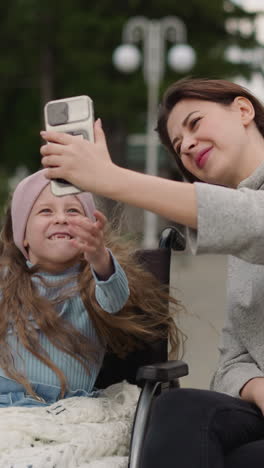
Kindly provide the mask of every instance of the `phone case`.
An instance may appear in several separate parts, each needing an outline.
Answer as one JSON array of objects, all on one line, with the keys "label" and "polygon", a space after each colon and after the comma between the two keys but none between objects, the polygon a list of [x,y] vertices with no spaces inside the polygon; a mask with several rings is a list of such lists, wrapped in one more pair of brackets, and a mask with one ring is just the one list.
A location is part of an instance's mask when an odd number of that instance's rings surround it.
[{"label": "phone case", "polygon": [[[93,100],[88,96],[85,95],[50,101],[44,106],[44,121],[46,130],[50,130],[68,133],[74,135],[79,135],[88,140],[94,141],[94,128],[93,130],[94,121]],[[82,192],[79,188],[69,183],[63,179],[55,179],[51,181],[51,189],[53,194],[57,196],[62,196]]]}]

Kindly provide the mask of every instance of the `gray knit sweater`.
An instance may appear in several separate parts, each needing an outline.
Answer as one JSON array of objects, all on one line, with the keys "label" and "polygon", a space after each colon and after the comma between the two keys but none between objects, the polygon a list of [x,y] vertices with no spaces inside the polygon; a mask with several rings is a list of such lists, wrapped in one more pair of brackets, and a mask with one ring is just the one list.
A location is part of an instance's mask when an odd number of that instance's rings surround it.
[{"label": "gray knit sweater", "polygon": [[211,383],[211,389],[237,396],[246,382],[255,377],[264,377],[264,190],[264,162],[257,169],[251,176],[240,183],[237,189],[232,189],[200,183],[195,184],[198,202],[198,230],[188,230],[191,251],[195,254],[203,253],[230,254],[228,265],[227,308],[227,314],[221,338],[219,364]]}]

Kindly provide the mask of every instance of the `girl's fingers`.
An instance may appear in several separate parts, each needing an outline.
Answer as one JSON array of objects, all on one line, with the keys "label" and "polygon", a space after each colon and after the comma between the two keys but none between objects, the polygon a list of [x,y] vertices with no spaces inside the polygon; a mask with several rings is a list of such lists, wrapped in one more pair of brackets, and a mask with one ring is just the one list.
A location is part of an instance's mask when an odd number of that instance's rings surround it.
[{"label": "girl's fingers", "polygon": [[73,236],[79,238],[88,242],[95,238],[95,231],[92,229],[88,229],[77,225],[69,224],[69,233]]},{"label": "girl's fingers", "polygon": [[80,239],[74,238],[75,239],[71,239],[71,241],[70,241],[73,247],[78,248],[80,252],[85,253],[86,253],[86,244],[82,241]]},{"label": "girl's fingers", "polygon": [[83,241],[82,239],[78,238],[74,238],[69,242],[71,242],[73,246],[77,248],[82,252],[88,255],[94,255],[97,253],[99,246],[99,245],[94,244],[91,242]]},{"label": "girl's fingers", "polygon": [[90,242],[99,239],[102,235],[102,231],[96,225],[96,221],[95,223],[91,221],[86,218],[82,219],[72,218],[74,219],[69,220],[69,233],[84,240],[88,242]]},{"label": "girl's fingers", "polygon": [[100,224],[105,225],[107,221],[107,220],[104,214],[98,210],[95,210],[93,214],[96,220],[96,221],[84,216],[80,216],[73,217],[69,220],[69,224],[77,227],[79,226],[83,227],[84,230],[94,231],[94,233],[98,233],[98,225],[97,221],[100,221]]},{"label": "girl's fingers", "polygon": [[99,210],[95,210],[94,212],[94,216],[99,223],[97,224],[101,225],[102,229],[104,227],[107,221],[107,219],[104,214],[100,211]]}]

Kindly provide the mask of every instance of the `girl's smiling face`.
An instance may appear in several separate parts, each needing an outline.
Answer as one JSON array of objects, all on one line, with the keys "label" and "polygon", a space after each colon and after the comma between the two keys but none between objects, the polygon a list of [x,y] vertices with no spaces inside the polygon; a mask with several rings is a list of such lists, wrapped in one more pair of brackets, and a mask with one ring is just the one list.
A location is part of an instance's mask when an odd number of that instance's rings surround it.
[{"label": "girl's smiling face", "polygon": [[57,197],[52,195],[49,184],[40,194],[31,211],[27,223],[24,242],[25,249],[27,247],[29,259],[32,264],[40,264],[46,271],[57,272],[62,271],[78,262],[80,257],[79,250],[71,244],[71,236],[69,233],[69,222],[72,217],[81,216],[85,216],[85,212],[78,198],[72,195],[61,197]]},{"label": "girl's smiling face", "polygon": [[247,99],[240,97],[236,97],[231,105],[225,106],[214,102],[194,99],[185,99],[177,103],[170,113],[167,124],[168,132],[170,139],[177,154],[180,156],[182,163],[187,170],[200,179],[206,182],[230,186],[236,186],[239,181],[239,169],[243,164],[247,149],[248,139],[246,130],[248,125],[252,120],[252,116],[250,113],[252,107]]}]

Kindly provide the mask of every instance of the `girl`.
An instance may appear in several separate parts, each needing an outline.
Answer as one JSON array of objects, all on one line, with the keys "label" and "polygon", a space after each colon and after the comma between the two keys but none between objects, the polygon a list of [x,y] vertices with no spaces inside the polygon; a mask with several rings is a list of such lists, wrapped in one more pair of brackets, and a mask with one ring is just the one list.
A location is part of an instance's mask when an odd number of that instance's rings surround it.
[{"label": "girl", "polygon": [[[0,243],[0,287],[1,291],[0,358],[0,406],[24,406],[49,405],[63,397],[93,395],[94,385],[103,357],[106,346],[121,355],[135,347],[140,338],[149,341],[164,337],[165,327],[169,331],[174,351],[177,344],[177,329],[167,311],[165,300],[167,294],[159,287],[159,299],[152,293],[157,283],[151,275],[144,272],[130,257],[126,246],[118,245],[117,240],[108,234],[104,237],[106,220],[103,214],[96,210],[91,193],[82,193],[75,196],[56,197],[51,193],[49,180],[45,177],[44,169],[23,180],[17,187],[13,195],[11,205],[7,212]],[[127,276],[113,253],[115,249],[127,272]],[[144,310],[145,314],[140,316],[135,314],[136,304]],[[140,287],[145,278],[144,299]],[[129,297],[128,276],[130,283],[131,293]]]},{"label": "girl", "polygon": [[[96,144],[77,142],[71,136],[52,133],[41,134],[52,144],[41,148],[44,166],[49,166],[47,177],[64,177],[83,188],[94,190],[98,193],[154,211],[187,226],[188,237],[193,253],[217,253],[230,254],[228,277],[228,299],[226,324],[222,333],[219,366],[212,381],[212,391],[185,389],[179,389],[169,392],[158,398],[147,436],[142,467],[147,468],[182,466],[181,468],[198,467],[223,468],[262,467],[264,455],[264,335],[263,331],[264,235],[264,107],[248,90],[224,80],[186,79],[172,85],[165,94],[159,111],[158,130],[161,139],[175,158],[185,178],[194,184],[170,181],[132,172],[115,166],[110,159],[99,122],[96,123]],[[99,174],[95,184],[91,178]]]}]

